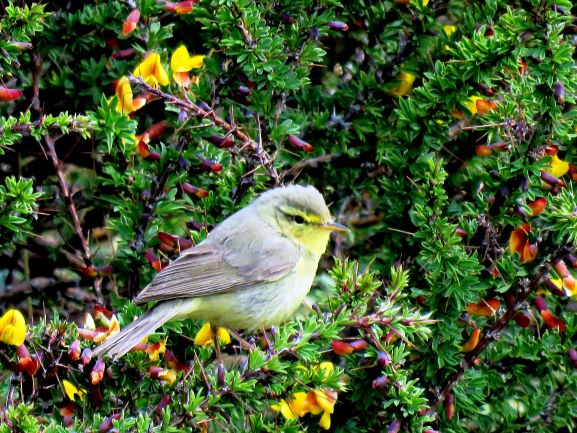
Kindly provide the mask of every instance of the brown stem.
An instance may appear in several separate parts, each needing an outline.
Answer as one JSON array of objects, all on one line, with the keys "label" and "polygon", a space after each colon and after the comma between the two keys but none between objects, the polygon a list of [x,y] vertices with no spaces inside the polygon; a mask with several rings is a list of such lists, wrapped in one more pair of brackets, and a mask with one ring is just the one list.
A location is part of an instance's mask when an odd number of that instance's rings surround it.
[{"label": "brown stem", "polygon": [[548,260],[544,261],[540,267],[539,270],[527,284],[521,284],[523,289],[520,295],[516,298],[515,302],[493,325],[486,327],[475,349],[465,355],[456,372],[451,375],[434,401],[427,412],[427,416],[434,414],[439,406],[451,392],[454,387],[463,376],[465,372],[475,363],[475,361],[488,346],[491,342],[495,340],[501,331],[515,316],[518,312],[518,309],[546,278],[553,264],[567,255],[569,251],[567,247],[562,247]]},{"label": "brown stem", "polygon": [[[55,143],[58,138],[53,138],[48,135],[44,135],[44,140],[46,144],[47,155],[53,164],[57,177],[62,196],[65,202],[76,234],[80,240],[83,252],[83,258],[85,265],[89,267],[93,265],[92,259],[88,242],[83,232],[76,208],[71,196],[70,191],[66,182],[63,170],[63,163],[59,159],[55,147]],[[103,301],[99,278],[94,278],[93,285],[97,299],[101,302]]]}]

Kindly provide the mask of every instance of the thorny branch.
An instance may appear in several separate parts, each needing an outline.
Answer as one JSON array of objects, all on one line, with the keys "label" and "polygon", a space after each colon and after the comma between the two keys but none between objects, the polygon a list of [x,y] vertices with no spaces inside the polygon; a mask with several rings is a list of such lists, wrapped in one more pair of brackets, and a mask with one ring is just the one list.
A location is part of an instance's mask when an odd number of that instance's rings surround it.
[{"label": "thorny branch", "polygon": [[427,415],[433,415],[439,406],[446,398],[450,393],[454,387],[462,378],[465,372],[474,364],[476,360],[492,341],[496,340],[499,334],[518,313],[518,309],[527,299],[543,282],[546,279],[553,264],[562,259],[570,253],[568,247],[562,247],[549,259],[543,262],[538,271],[527,284],[521,284],[522,290],[516,299],[514,304],[510,306],[507,310],[493,325],[486,327],[475,349],[465,355],[456,372],[451,375],[428,410]]},{"label": "thorny branch", "polygon": [[179,107],[197,116],[208,119],[214,123],[214,125],[222,128],[227,131],[227,134],[232,135],[242,142],[239,151],[249,162],[256,158],[257,166],[265,167],[269,176],[273,179],[276,185],[281,184],[281,179],[274,165],[274,161],[261,145],[240,129],[220,117],[212,110],[207,110],[190,101],[178,98],[175,96],[164,92],[147,84],[144,80],[138,77],[129,76],[129,79],[131,83],[139,86],[147,92],[164,100],[168,103]]},{"label": "thorny branch", "polygon": [[[83,232],[74,201],[72,199],[68,185],[67,185],[63,170],[63,163],[59,159],[55,148],[55,144],[58,138],[53,138],[48,135],[44,135],[44,139],[47,156],[51,161],[54,167],[58,180],[60,190],[66,204],[75,232],[81,243],[84,263],[88,267],[94,266],[93,264],[88,241]],[[103,302],[100,284],[100,278],[93,278],[93,285],[98,301]]]}]

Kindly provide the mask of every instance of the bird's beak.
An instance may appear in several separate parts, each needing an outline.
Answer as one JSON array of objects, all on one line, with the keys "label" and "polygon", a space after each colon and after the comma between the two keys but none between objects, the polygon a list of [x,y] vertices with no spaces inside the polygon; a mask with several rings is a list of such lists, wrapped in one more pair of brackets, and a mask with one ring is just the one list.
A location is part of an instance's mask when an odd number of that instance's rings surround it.
[{"label": "bird's beak", "polygon": [[349,228],[345,226],[335,222],[329,222],[320,226],[320,229],[323,230],[328,231],[345,232],[349,231]]}]

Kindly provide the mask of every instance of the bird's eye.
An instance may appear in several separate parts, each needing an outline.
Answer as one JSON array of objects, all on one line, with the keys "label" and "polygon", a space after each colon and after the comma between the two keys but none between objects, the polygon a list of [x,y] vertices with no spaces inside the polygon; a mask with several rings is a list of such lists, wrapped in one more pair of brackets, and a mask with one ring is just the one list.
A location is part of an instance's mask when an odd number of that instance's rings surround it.
[{"label": "bird's eye", "polygon": [[296,215],[292,217],[292,221],[297,224],[303,224],[305,221],[303,217],[299,215]]}]

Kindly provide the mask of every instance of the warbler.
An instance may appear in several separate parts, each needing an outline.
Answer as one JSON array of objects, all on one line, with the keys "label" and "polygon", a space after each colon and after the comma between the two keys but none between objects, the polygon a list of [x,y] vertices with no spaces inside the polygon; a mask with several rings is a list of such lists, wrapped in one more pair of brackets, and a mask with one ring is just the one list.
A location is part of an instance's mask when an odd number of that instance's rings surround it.
[{"label": "warbler", "polygon": [[114,358],[119,358],[168,320],[201,319],[215,326],[250,330],[267,328],[280,323],[292,315],[300,305],[311,288],[320,258],[325,251],[332,231],[343,232],[349,229],[334,221],[320,192],[312,186],[291,185],[266,191],[249,205],[230,216],[215,227],[201,243],[184,251],[178,258],[156,275],[152,282],[139,293],[133,302],[139,304],[158,302],[154,307],[94,350],[94,356],[107,354]]}]

